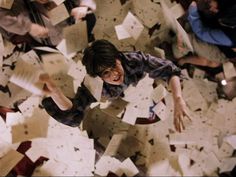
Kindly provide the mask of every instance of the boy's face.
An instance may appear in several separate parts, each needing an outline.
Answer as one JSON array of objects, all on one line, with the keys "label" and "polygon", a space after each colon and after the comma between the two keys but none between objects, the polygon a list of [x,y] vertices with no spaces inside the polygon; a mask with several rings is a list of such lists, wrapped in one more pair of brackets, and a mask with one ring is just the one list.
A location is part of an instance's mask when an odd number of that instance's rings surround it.
[{"label": "boy's face", "polygon": [[113,68],[108,68],[106,69],[102,72],[100,77],[102,78],[104,82],[114,85],[121,85],[123,83],[124,79],[124,71],[122,66],[120,60],[116,59],[116,66]]}]

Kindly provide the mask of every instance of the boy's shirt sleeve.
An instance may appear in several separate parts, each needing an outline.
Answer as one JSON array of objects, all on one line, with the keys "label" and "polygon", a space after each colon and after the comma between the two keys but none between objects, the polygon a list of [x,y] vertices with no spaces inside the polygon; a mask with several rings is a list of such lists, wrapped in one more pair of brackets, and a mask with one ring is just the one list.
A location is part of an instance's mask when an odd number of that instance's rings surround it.
[{"label": "boy's shirt sleeve", "polygon": [[62,111],[55,103],[51,97],[44,98],[42,102],[42,104],[45,109],[50,116],[57,120],[57,121],[72,127],[79,126],[84,116],[84,112],[89,105],[94,102],[96,102],[96,100],[91,94],[87,88],[83,85],[80,87],[79,87],[75,96],[73,99],[69,99],[72,101],[73,105],[73,106],[70,110]]},{"label": "boy's shirt sleeve", "polygon": [[188,20],[193,31],[200,39],[206,42],[217,45],[221,45],[231,47],[234,45],[232,41],[230,39],[222,30],[218,29],[213,29],[208,27],[203,24],[200,18],[197,7],[190,5],[189,9],[188,10]]},{"label": "boy's shirt sleeve", "polygon": [[181,69],[176,66],[172,61],[164,59],[158,58],[149,54],[144,54],[143,52],[139,52],[140,57],[142,60],[143,66],[143,70],[149,74],[149,78],[150,77],[154,79],[160,79],[164,80],[168,82],[172,76],[176,75],[177,76],[181,76]]}]

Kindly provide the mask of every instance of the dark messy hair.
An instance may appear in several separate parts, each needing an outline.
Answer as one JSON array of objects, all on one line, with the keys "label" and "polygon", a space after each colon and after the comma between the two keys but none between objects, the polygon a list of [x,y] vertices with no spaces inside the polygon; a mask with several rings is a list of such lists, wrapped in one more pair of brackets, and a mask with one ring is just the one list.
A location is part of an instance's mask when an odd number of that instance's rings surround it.
[{"label": "dark messy hair", "polygon": [[88,74],[93,77],[100,76],[100,75],[105,69],[110,68],[114,68],[116,65],[116,59],[119,59],[120,52],[113,44],[106,40],[95,40],[97,41],[93,42],[91,46],[86,48],[84,52],[84,55],[82,59],[82,64],[85,65],[86,69]]},{"label": "dark messy hair", "polygon": [[218,19],[218,14],[215,13],[210,10],[210,3],[213,1],[219,2],[216,0],[197,0],[196,2],[199,13],[200,16],[203,23],[208,25],[210,27],[214,27],[214,28],[218,27],[218,23],[216,22],[218,22],[217,17]]},{"label": "dark messy hair", "polygon": [[203,14],[207,17],[211,17],[215,15],[214,13],[210,11],[210,4],[212,1],[216,1],[217,2],[216,0],[198,0],[196,1],[197,7],[199,12]]}]

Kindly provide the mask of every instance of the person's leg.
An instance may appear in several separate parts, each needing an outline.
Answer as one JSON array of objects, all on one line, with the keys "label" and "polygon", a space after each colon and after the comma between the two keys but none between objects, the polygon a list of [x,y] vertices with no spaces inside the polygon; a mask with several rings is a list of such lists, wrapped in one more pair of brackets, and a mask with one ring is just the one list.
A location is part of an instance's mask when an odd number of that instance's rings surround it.
[{"label": "person's leg", "polygon": [[178,64],[182,66],[183,65],[187,63],[200,66],[205,66],[213,68],[217,67],[221,65],[221,63],[216,61],[211,61],[203,57],[197,56],[187,56],[189,57],[184,57],[179,60],[178,63]]},{"label": "person's leg", "polygon": [[217,46],[210,44],[207,43],[197,38],[196,35],[192,34],[188,35],[190,36],[191,43],[193,47],[195,55],[193,56],[191,56],[180,58],[179,63],[181,65],[187,63],[200,66],[206,66],[212,68],[218,67],[223,63],[229,59],[221,52]]},{"label": "person's leg", "polygon": [[89,42],[93,41],[95,39],[93,39],[94,37],[92,33],[94,27],[96,23],[96,18],[95,14],[91,13],[93,14],[88,14],[82,19],[85,20],[86,20],[87,24],[87,29]]}]

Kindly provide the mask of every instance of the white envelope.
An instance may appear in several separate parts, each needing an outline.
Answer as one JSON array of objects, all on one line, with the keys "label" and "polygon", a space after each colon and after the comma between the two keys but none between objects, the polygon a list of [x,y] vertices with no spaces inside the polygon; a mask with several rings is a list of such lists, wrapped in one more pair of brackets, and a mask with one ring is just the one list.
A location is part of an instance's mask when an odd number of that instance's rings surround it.
[{"label": "white envelope", "polygon": [[126,107],[126,109],[124,115],[122,119],[122,121],[132,125],[135,125],[136,120],[138,116],[138,109],[134,107],[133,106],[132,104],[128,104]]},{"label": "white envelope", "polygon": [[28,63],[34,66],[35,67],[41,68],[42,67],[40,62],[40,58],[39,57],[34,50],[30,50],[30,51],[26,53],[21,56],[22,60],[23,60]]},{"label": "white envelope", "polygon": [[126,32],[126,30],[122,24],[120,25],[115,26],[116,33],[119,40],[125,39],[131,37],[131,36],[127,30]]},{"label": "white envelope", "polygon": [[2,35],[0,32],[0,52],[2,56],[2,52],[3,53],[5,49]]},{"label": "white envelope", "polygon": [[37,95],[40,95],[44,93],[42,91],[43,87],[43,83],[37,82],[39,81],[39,77],[44,71],[38,68],[34,67],[34,65],[26,63],[26,62],[22,60],[18,60],[17,63],[16,67],[11,77],[10,76],[10,81],[15,84]]},{"label": "white envelope", "polygon": [[12,143],[23,142],[21,141],[31,140],[29,139],[44,137],[44,138],[47,136],[48,120],[49,117],[46,111],[37,108],[31,117],[25,119],[23,123],[21,123],[11,126],[12,138]]},{"label": "white envelope", "polygon": [[115,156],[121,144],[123,139],[126,137],[127,133],[120,133],[118,134],[114,134],[112,137],[112,138],[107,146],[105,151],[103,155],[111,156]]},{"label": "white envelope", "polygon": [[102,93],[103,87],[103,81],[100,77],[96,77],[94,78],[88,75],[86,75],[84,80],[84,84],[88,89],[93,96],[94,96],[97,101],[100,101]]},{"label": "white envelope", "polygon": [[0,67],[2,67],[3,61],[3,53],[5,49],[4,46],[3,39],[1,33],[0,34]]},{"label": "white envelope", "polygon": [[130,158],[125,159],[121,164],[120,167],[122,171],[123,171],[126,176],[134,176],[138,174],[139,172],[138,168],[137,168],[133,162],[132,162]]},{"label": "white envelope", "polygon": [[50,54],[42,55],[43,67],[46,73],[49,73],[47,74],[51,75],[59,73],[67,73],[68,69],[68,65],[66,61],[66,59],[62,54],[58,53],[52,53]]},{"label": "white envelope", "polygon": [[157,86],[153,91],[151,96],[154,102],[158,103],[159,102],[168,94],[168,92],[162,84],[161,84]]},{"label": "white envelope", "polygon": [[50,20],[53,25],[56,25],[61,22],[68,18],[70,16],[64,4],[60,4],[60,5],[54,8],[50,11],[49,11],[48,15]]},{"label": "white envelope", "polygon": [[159,118],[163,121],[167,119],[170,114],[170,111],[166,105],[161,101],[153,108],[153,110]]},{"label": "white envelope", "polygon": [[11,171],[13,167],[15,167],[20,160],[24,157],[24,155],[14,150],[10,150],[8,153],[1,158],[0,159],[0,168],[1,168],[0,172],[0,176],[5,176]]},{"label": "white envelope", "polygon": [[229,79],[236,76],[236,70],[233,64],[234,63],[228,62],[227,62],[223,64],[223,68],[225,77],[227,79]]},{"label": "white envelope", "polygon": [[172,9],[169,9],[164,1],[161,1],[162,13],[163,11],[164,18],[167,26],[171,28],[176,34],[177,35],[180,37],[183,42],[188,48],[191,51],[193,51],[193,47],[191,43],[187,33],[186,32],[176,19],[174,15],[171,10]]},{"label": "white envelope", "polygon": [[67,53],[71,53],[75,52],[80,51],[87,47],[88,44],[87,29],[86,21],[80,21],[75,24],[64,28],[63,31],[63,35],[65,39],[66,45]]},{"label": "white envelope", "polygon": [[115,28],[117,35],[119,40],[127,38],[132,37],[136,40],[138,39],[142,32],[144,28],[144,27],[140,21],[130,12],[129,11],[123,22],[121,25],[117,25]]},{"label": "white envelope", "polygon": [[0,7],[3,8],[7,9],[11,9],[14,2],[14,0],[0,0]]}]

